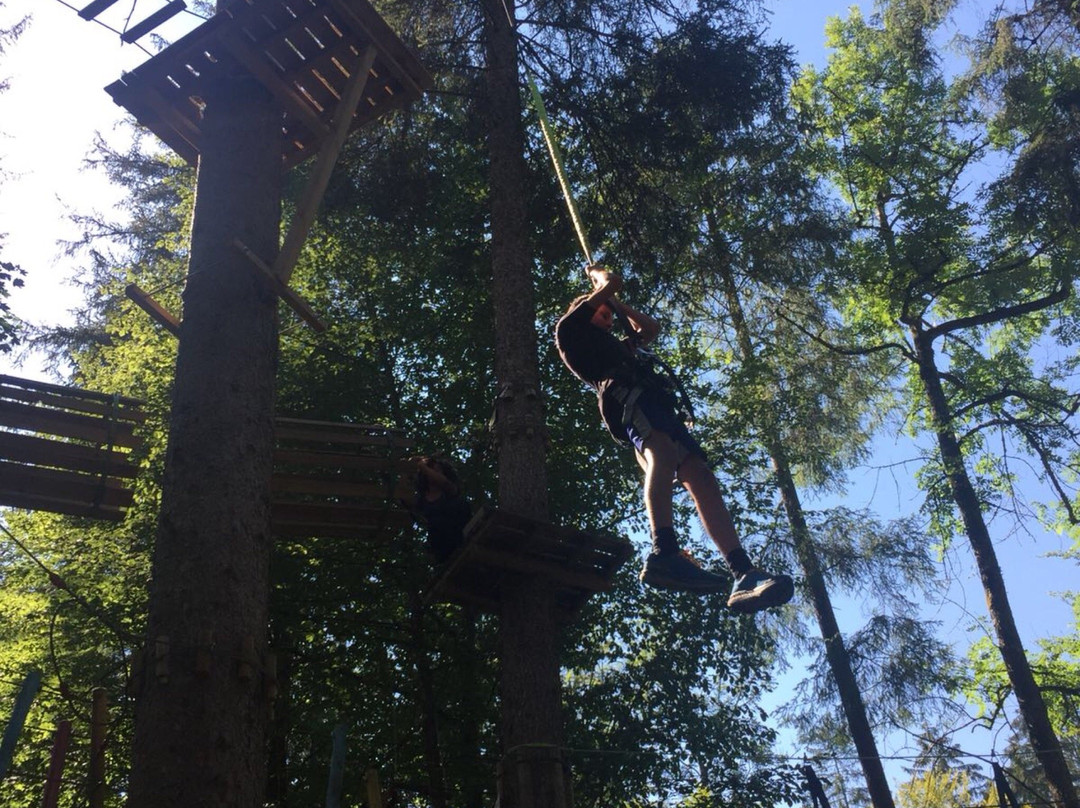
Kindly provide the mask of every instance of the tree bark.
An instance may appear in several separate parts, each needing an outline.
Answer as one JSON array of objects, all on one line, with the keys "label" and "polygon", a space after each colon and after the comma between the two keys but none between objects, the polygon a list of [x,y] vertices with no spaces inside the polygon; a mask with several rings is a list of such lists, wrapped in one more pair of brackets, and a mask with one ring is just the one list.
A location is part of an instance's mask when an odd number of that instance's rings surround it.
[{"label": "tree bark", "polygon": [[[500,508],[542,521],[549,519],[543,415],[540,394],[534,291],[532,283],[525,194],[527,175],[513,0],[483,0],[486,41],[486,114],[489,139],[493,282],[496,340],[498,491]],[[500,629],[500,686],[503,750],[501,785],[503,808],[562,808],[569,805],[561,757],[562,724],[556,614],[550,585],[534,576],[523,576],[503,587]]]},{"label": "tree bark", "polygon": [[[857,751],[873,808],[896,808],[875,741],[859,686],[834,612],[826,583],[812,543],[785,447],[775,424],[766,424],[763,437],[773,466],[776,483],[792,533],[792,540],[810,592],[831,673],[834,677],[849,730]],[[744,364],[753,360],[752,342],[730,267],[721,260],[720,268],[727,304],[732,318],[741,360]]]},{"label": "tree bark", "polygon": [[269,504],[277,348],[277,302],[231,242],[238,238],[270,265],[279,247],[282,115],[270,95],[256,82],[224,60],[206,98],[188,277],[178,353],[169,440],[149,602],[149,649],[136,708],[134,750],[129,805],[133,808],[251,808],[264,804],[267,706],[261,670],[267,644],[270,533]]},{"label": "tree bark", "polygon": [[930,407],[942,462],[954,501],[961,515],[977,565],[1000,654],[1036,755],[1047,779],[1052,799],[1065,808],[1080,808],[1075,787],[1059,741],[1053,730],[1040,689],[1035,680],[1013,617],[1002,574],[977,495],[967,472],[962,451],[953,429],[951,416],[936,364],[932,337],[915,324],[910,326],[920,376]]}]

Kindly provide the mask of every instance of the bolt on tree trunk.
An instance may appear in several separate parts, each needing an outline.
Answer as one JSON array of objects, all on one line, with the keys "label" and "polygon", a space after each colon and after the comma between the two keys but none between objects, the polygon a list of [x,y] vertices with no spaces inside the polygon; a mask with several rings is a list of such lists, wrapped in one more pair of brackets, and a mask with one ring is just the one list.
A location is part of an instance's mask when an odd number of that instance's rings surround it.
[{"label": "bolt on tree trunk", "polygon": [[241,808],[263,804],[268,707],[260,681],[267,636],[270,544],[269,501],[277,345],[277,303],[232,244],[238,238],[270,264],[279,245],[281,171],[281,114],[274,101],[252,78],[232,72],[226,61],[206,100],[190,256],[164,480],[149,605],[149,639],[161,652],[137,683],[134,750],[129,805],[133,808]]}]

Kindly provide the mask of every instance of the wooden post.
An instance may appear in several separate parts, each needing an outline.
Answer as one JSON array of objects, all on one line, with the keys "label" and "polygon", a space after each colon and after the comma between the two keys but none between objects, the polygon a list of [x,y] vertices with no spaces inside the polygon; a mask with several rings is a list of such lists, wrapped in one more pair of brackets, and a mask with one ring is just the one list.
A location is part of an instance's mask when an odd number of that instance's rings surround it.
[{"label": "wooden post", "polygon": [[0,742],[0,781],[6,776],[12,760],[16,744],[33,700],[40,688],[42,676],[41,671],[31,670],[25,678],[15,702],[10,719],[5,730],[2,742]]},{"label": "wooden post", "polygon": [[92,690],[92,710],[90,744],[89,783],[89,808],[104,808],[106,789],[105,780],[105,747],[109,718],[108,694],[105,688],[99,687]]},{"label": "wooden post", "polygon": [[180,334],[180,321],[163,307],[147,293],[134,283],[129,283],[125,288],[125,295],[134,302],[170,333],[177,338]]},{"label": "wooden post", "polygon": [[333,731],[332,754],[326,796],[326,808],[340,808],[341,804],[342,789],[345,765],[346,745],[346,728],[344,724],[338,724]]},{"label": "wooden post", "polygon": [[367,801],[368,808],[384,808],[384,803],[382,797],[381,787],[377,769],[373,768],[369,768],[365,774]]},{"label": "wooden post", "polygon": [[71,736],[71,722],[63,719],[58,725],[54,738],[46,781],[43,793],[42,808],[57,808],[61,780]]}]

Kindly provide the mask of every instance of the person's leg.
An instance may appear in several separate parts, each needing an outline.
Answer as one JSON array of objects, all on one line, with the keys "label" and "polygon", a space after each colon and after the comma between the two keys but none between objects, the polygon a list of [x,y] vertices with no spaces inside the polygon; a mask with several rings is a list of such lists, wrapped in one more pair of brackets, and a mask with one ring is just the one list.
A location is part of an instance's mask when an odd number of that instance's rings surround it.
[{"label": "person's leg", "polygon": [[735,579],[735,585],[727,604],[731,609],[744,613],[752,613],[768,607],[780,605],[790,600],[793,594],[793,581],[788,575],[773,575],[756,569],[742,545],[716,479],[704,458],[695,452],[690,454],[678,467],[678,479],[691,495],[705,530],[722,554]]},{"label": "person's leg", "polygon": [[723,555],[727,557],[731,552],[741,546],[733,521],[723,499],[722,493],[712,472],[703,458],[696,454],[691,454],[678,466],[678,480],[690,494],[706,532]]},{"label": "person's leg", "polygon": [[673,494],[672,487],[679,458],[677,445],[666,433],[655,429],[644,441],[638,455],[639,463],[645,471],[644,488],[644,501],[653,535],[656,536],[658,529],[671,529],[673,525]]},{"label": "person's leg", "polygon": [[682,552],[673,527],[673,486],[676,469],[682,457],[683,449],[662,431],[654,430],[641,443],[637,458],[645,473],[644,493],[646,508],[653,536],[653,549],[648,556],[640,577],[644,583],[660,588],[707,593],[717,591],[727,587],[725,579],[704,570]]}]

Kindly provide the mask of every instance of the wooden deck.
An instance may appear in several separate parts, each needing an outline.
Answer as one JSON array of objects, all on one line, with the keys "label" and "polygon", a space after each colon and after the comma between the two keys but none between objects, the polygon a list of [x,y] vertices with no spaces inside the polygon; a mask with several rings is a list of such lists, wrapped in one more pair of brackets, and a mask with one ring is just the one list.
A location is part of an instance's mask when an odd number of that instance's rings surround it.
[{"label": "wooden deck", "polygon": [[634,554],[630,542],[624,537],[601,533],[592,533],[536,521],[505,512],[480,510],[466,527],[466,544],[449,559],[427,595],[428,602],[452,602],[473,605],[484,611],[498,613],[501,587],[521,574],[543,576],[555,590],[557,607],[566,619],[570,619],[593,593],[609,590],[616,571]]},{"label": "wooden deck", "polygon": [[375,56],[350,131],[364,126],[389,111],[417,99],[433,83],[430,74],[365,0],[236,0],[205,23],[105,89],[115,100],[188,162],[196,163],[202,138],[201,117],[207,86],[220,71],[242,68],[266,86],[280,102],[285,113],[282,136],[283,163],[288,168],[317,153],[321,144],[331,136],[334,114],[354,70],[360,65],[368,48],[375,48]]},{"label": "wooden deck", "polygon": [[411,514],[397,504],[398,486],[403,475],[411,475],[415,468],[407,460],[413,445],[401,432],[383,427],[325,422],[277,417],[275,431],[274,471],[271,483],[272,532],[279,538],[318,537],[373,540],[389,531],[408,527],[413,521]]},{"label": "wooden deck", "polygon": [[138,471],[130,461],[130,452],[142,444],[135,430],[145,419],[138,400],[0,375],[0,505],[118,521],[132,501],[130,481]]}]

